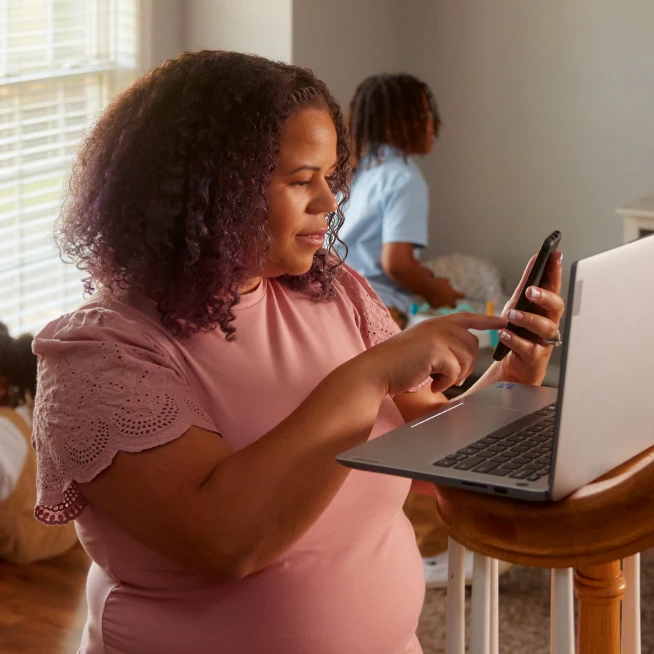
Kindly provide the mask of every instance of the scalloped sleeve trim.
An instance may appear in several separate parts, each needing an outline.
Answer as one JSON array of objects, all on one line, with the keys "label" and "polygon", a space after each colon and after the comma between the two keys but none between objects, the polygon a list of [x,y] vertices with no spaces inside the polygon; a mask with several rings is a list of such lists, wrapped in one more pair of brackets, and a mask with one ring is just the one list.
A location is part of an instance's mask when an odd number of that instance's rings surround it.
[{"label": "scalloped sleeve trim", "polygon": [[48,326],[34,341],[34,350],[39,358],[37,393],[35,404],[32,442],[37,454],[37,501],[35,517],[46,524],[63,524],[79,516],[87,503],[77,485],[90,481],[111,465],[118,452],[139,452],[174,441],[192,426],[218,432],[208,413],[201,407],[183,374],[157,345],[139,329],[138,325],[109,310],[94,309],[69,315]]}]

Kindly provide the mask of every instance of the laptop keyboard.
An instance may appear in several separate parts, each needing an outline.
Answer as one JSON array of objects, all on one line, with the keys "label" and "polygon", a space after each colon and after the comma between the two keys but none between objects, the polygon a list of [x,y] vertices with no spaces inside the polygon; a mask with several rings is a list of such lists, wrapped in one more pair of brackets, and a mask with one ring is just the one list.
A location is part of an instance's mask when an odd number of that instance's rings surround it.
[{"label": "laptop keyboard", "polygon": [[552,455],[556,405],[553,404],[520,420],[520,427],[514,430],[501,430],[477,441],[434,463],[433,466],[464,470],[470,470],[495,476],[536,481],[549,474]]}]

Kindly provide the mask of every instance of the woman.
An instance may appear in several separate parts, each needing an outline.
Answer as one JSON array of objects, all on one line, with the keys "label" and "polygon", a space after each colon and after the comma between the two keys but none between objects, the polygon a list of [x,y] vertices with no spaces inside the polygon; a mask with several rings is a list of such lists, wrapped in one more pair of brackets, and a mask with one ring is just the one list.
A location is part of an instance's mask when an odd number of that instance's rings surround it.
[{"label": "woman", "polygon": [[[421,651],[414,633],[424,593],[422,567],[411,529],[401,510],[409,481],[347,470],[334,461],[336,454],[439,404],[438,391],[465,378],[473,364],[477,345],[466,328],[498,328],[499,319],[473,315],[426,322],[391,339],[397,328],[367,283],[328,254],[343,216],[334,196],[346,198],[349,155],[341,112],[326,87],[307,70],[233,52],[182,53],[146,75],[116,100],[94,126],[78,158],[59,233],[63,248],[88,272],[97,292],[75,311],[47,325],[34,344],[41,361],[36,413],[36,444],[42,471],[37,515],[47,523],[76,519],[81,541],[93,559],[88,582],[89,615],[80,652],[116,653],[332,654],[342,652],[403,654]],[[537,384],[544,374],[550,348],[512,337],[512,354],[485,377],[485,384],[503,377]],[[559,269],[553,268],[532,330],[541,338],[554,332],[562,311]],[[365,574],[368,563],[382,564],[388,573],[372,579]],[[441,374],[431,387],[429,374]]]},{"label": "woman", "polygon": [[70,549],[77,541],[74,525],[70,524],[51,529],[36,521],[33,514],[36,498],[36,457],[30,443],[31,439],[32,408],[36,385],[37,361],[31,349],[32,337],[28,333],[14,339],[4,324],[0,322],[0,559],[16,563],[30,563],[56,556]]}]

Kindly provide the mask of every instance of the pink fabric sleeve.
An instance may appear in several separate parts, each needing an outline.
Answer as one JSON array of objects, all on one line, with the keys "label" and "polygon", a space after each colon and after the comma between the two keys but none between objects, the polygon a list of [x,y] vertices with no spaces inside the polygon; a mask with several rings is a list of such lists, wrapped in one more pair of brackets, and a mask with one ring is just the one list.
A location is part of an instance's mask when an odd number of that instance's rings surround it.
[{"label": "pink fabric sleeve", "polygon": [[186,379],[152,339],[142,332],[137,324],[108,309],[94,308],[79,310],[50,323],[35,339],[33,348],[39,359],[38,379],[33,428],[33,445],[37,453],[37,504],[34,515],[42,522],[53,524],[65,523],[77,517],[84,509],[85,501],[76,484],[88,482],[109,466],[119,451],[136,452],[167,443],[179,437],[193,425],[213,431],[217,431],[210,417],[199,405]]},{"label": "pink fabric sleeve", "polygon": [[[399,333],[401,330],[390,314],[387,308],[366,279],[349,266],[344,265],[341,271],[339,279],[354,307],[356,320],[367,349],[379,344]],[[431,379],[430,377],[409,392],[417,392],[431,386]]]}]

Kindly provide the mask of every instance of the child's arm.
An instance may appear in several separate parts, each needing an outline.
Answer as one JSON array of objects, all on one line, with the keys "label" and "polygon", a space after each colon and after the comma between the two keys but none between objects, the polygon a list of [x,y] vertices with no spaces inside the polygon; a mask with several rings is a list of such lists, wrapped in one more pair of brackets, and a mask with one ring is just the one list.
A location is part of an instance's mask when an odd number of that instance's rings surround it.
[{"label": "child's arm", "polygon": [[435,278],[430,270],[423,266],[414,256],[414,245],[410,243],[390,242],[382,245],[381,264],[386,275],[398,285],[423,298],[434,308],[445,306],[456,307],[456,301],[464,296],[452,288],[447,278]]}]

